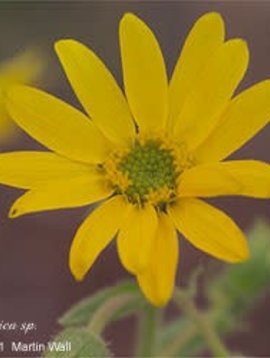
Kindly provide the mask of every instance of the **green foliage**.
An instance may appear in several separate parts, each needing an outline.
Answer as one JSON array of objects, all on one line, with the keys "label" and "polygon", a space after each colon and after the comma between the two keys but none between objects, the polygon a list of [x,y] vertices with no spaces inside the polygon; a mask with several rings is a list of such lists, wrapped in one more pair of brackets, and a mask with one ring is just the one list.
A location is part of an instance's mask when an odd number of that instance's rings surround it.
[{"label": "green foliage", "polygon": [[141,307],[146,304],[145,300],[140,293],[136,284],[127,280],[116,285],[102,290],[83,300],[79,303],[75,305],[68,311],[59,319],[59,323],[63,326],[74,326],[87,325],[90,321],[93,316],[99,308],[103,305],[111,298],[121,295],[131,294],[134,295],[134,298],[120,308],[114,311],[111,316],[111,320],[117,320],[125,317],[132,314],[133,312],[138,310]]},{"label": "green foliage", "polygon": [[213,314],[218,322],[219,328],[223,331],[234,329],[239,323],[242,318],[255,302],[257,298],[261,296],[269,285],[270,281],[270,227],[263,221],[261,220],[256,222],[249,232],[248,236],[250,245],[251,258],[243,264],[233,266],[226,270],[211,283],[208,288],[208,293],[210,301],[213,307]]},{"label": "green foliage", "polygon": [[71,351],[63,351],[47,350],[44,355],[45,358],[66,358],[99,357],[107,357],[111,356],[105,342],[98,336],[93,333],[86,330],[82,328],[67,328],[54,338],[53,342],[70,342],[71,346]]},{"label": "green foliage", "polygon": [[[243,325],[243,320],[249,311],[268,287],[270,282],[270,228],[268,224],[262,220],[258,220],[249,231],[248,236],[251,253],[251,258],[244,263],[230,266],[225,270],[212,278],[206,289],[206,293],[210,302],[209,309],[207,313],[207,319],[211,320],[218,331],[222,336],[238,329]],[[159,330],[156,351],[160,353],[169,354],[174,351],[174,356],[190,356],[198,354],[207,348],[206,343],[191,320],[182,316],[180,320],[176,320]]]}]

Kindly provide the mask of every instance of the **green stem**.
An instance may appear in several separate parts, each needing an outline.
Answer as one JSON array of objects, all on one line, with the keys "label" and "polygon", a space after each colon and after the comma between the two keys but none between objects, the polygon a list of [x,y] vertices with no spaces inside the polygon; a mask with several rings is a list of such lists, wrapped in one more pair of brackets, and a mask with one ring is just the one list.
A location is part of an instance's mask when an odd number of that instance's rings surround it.
[{"label": "green stem", "polygon": [[117,310],[121,308],[135,298],[134,294],[124,294],[112,298],[107,300],[95,313],[89,323],[88,327],[91,332],[95,332],[97,334],[101,334],[104,329],[106,325],[111,319],[115,312]]},{"label": "green stem", "polygon": [[179,352],[181,352],[181,349],[185,347],[186,344],[190,342],[190,340],[198,334],[198,329],[194,326],[196,325],[190,325],[184,332],[180,331],[182,332],[177,336],[168,344],[167,344],[159,354],[160,357],[172,357]]},{"label": "green stem", "polygon": [[231,356],[221,340],[217,333],[212,326],[211,322],[206,315],[197,308],[192,299],[186,292],[178,288],[177,288],[174,295],[174,299],[179,308],[184,310],[186,314],[190,316],[197,325],[199,333],[204,337],[208,344],[209,348],[212,352],[215,357],[229,357]]},{"label": "green stem", "polygon": [[159,324],[160,318],[160,310],[149,305],[143,311],[139,312],[138,317],[138,332],[137,339],[136,352],[135,357],[149,357],[153,356],[156,339],[157,328]]}]

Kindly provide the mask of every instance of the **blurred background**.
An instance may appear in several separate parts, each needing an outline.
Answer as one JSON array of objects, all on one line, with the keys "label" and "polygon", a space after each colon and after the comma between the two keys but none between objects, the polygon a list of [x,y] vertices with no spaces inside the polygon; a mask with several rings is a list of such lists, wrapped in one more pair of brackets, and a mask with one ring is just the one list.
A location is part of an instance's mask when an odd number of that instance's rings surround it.
[{"label": "blurred background", "polygon": [[[196,19],[207,11],[219,11],[226,21],[227,37],[241,37],[247,40],[250,50],[250,65],[247,73],[238,90],[239,91],[259,81],[270,77],[270,2],[266,1],[114,1],[38,1],[34,2],[18,1],[0,1],[0,60],[4,62],[21,51],[33,46],[41,51],[47,64],[45,75],[38,86],[81,108],[67,82],[53,49],[53,42],[62,38],[73,38],[81,41],[90,47],[103,59],[118,81],[122,85],[121,63],[119,53],[118,30],[119,21],[125,12],[133,12],[142,18],[154,31],[163,51],[169,74],[171,74],[187,33]],[[20,332],[0,330],[0,341],[8,342],[17,340],[45,342],[58,331],[57,318],[65,312],[70,306],[89,294],[129,276],[120,265],[114,245],[108,247],[82,283],[76,283],[70,273],[67,265],[69,248],[76,229],[89,211],[89,208],[56,211],[30,215],[14,220],[7,219],[7,213],[11,204],[19,195],[21,191],[1,186],[0,195],[0,322],[34,322],[38,328],[24,337]],[[250,356],[270,356],[269,326],[270,318],[270,290],[248,317],[250,329],[228,338],[227,342],[232,349]],[[269,220],[269,201],[235,198],[224,198],[211,201],[231,215],[242,229],[247,229],[257,217],[263,217]],[[129,356],[132,351],[134,324],[132,318],[116,324],[107,330],[106,335],[116,356]],[[182,286],[188,282],[189,274],[198,263],[205,265],[213,259],[196,250],[181,238],[181,254],[177,282]],[[232,158],[270,160],[270,125],[235,154]],[[0,145],[1,151],[44,149],[24,133],[18,130],[16,136]],[[10,355],[7,351],[2,356]]]}]

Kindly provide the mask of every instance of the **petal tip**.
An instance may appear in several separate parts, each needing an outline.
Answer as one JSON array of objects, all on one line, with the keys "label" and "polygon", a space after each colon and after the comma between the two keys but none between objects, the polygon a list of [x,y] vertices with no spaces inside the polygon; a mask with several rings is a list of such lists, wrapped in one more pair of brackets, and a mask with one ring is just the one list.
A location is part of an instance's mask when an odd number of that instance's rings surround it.
[{"label": "petal tip", "polygon": [[128,12],[124,13],[124,14],[121,19],[121,22],[125,21],[129,21],[131,20],[132,22],[132,19],[138,19],[138,17],[134,14],[131,12]]},{"label": "petal tip", "polygon": [[236,38],[229,40],[227,43],[228,47],[230,45],[236,47],[237,47],[242,50],[243,55],[249,56],[249,49],[248,44],[246,40],[242,38]]},{"label": "petal tip", "polygon": [[208,12],[203,15],[199,18],[199,22],[200,20],[203,21],[201,20],[208,21],[216,21],[221,22],[223,23],[224,21],[222,16],[219,12],[215,11],[210,11],[212,12]]},{"label": "petal tip", "polygon": [[120,27],[120,31],[124,31],[124,29],[126,26],[130,26],[135,25],[135,26],[139,24],[140,25],[145,25],[145,24],[138,16],[133,13],[129,12],[126,12],[121,19],[119,29]]},{"label": "petal tip", "polygon": [[72,272],[73,276],[77,282],[82,282],[84,279],[85,275],[80,274],[76,273],[73,272],[73,274]]},{"label": "petal tip", "polygon": [[238,248],[237,253],[235,250],[235,254],[234,258],[231,258],[230,262],[233,263],[241,263],[246,261],[250,259],[250,252],[248,244],[246,238],[243,237],[244,242],[243,240],[241,247]]},{"label": "petal tip", "polygon": [[249,260],[251,255],[250,256],[250,251],[248,245],[246,245],[246,246],[240,254],[239,257],[239,261],[242,262]]},{"label": "petal tip", "polygon": [[160,298],[153,300],[152,299],[152,304],[157,307],[160,308],[165,307],[168,303],[171,297],[168,297],[164,298]]},{"label": "petal tip", "polygon": [[74,261],[70,259],[69,266],[71,273],[74,278],[77,282],[80,282],[84,280],[85,274],[85,273],[81,266],[78,262],[72,262]]},{"label": "petal tip", "polygon": [[85,264],[83,260],[82,255],[78,255],[77,249],[76,251],[74,248],[74,240],[70,250],[69,257],[69,268],[72,275],[77,282],[80,282],[84,280],[85,276],[88,271],[88,267]]},{"label": "petal tip", "polygon": [[200,16],[196,23],[201,26],[207,26],[210,24],[215,27],[216,30],[219,29],[223,35],[223,39],[225,35],[225,25],[224,20],[222,16],[219,12],[213,11],[203,14],[201,17]]},{"label": "petal tip", "polygon": [[166,306],[169,302],[171,298],[171,295],[162,295],[157,292],[152,292],[148,290],[145,289],[140,279],[140,275],[137,275],[137,281],[141,290],[145,297],[147,301],[148,301],[154,306],[158,308],[161,308]]},{"label": "petal tip", "polygon": [[13,206],[12,206],[8,214],[8,217],[12,219],[16,218],[22,215],[23,214],[21,210],[15,205]]},{"label": "petal tip", "polygon": [[61,39],[54,42],[54,48],[56,52],[59,50],[61,50],[63,46],[67,45],[68,44],[76,43],[76,41],[75,40],[70,38],[65,38],[67,39]]}]

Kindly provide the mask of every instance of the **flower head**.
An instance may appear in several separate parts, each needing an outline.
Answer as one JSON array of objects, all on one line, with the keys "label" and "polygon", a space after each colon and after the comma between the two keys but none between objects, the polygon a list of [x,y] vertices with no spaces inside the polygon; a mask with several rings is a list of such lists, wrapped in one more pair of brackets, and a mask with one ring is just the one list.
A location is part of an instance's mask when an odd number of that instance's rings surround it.
[{"label": "flower head", "polygon": [[243,233],[226,214],[200,199],[223,195],[241,195],[264,198],[270,198],[270,168],[268,164],[252,160],[221,162],[251,138],[268,123],[270,115],[270,80],[264,81],[232,97],[248,66],[248,51],[246,43],[240,39],[225,41],[223,20],[218,13],[209,13],[198,19],[188,36],[170,81],[168,82],[164,61],[158,42],[150,29],[138,17],[127,13],[120,22],[120,44],[126,98],[109,71],[95,53],[75,40],[61,40],[56,43],[55,49],[70,82],[87,115],[56,98],[39,90],[24,86],[16,86],[8,93],[8,105],[11,116],[30,135],[49,148],[53,152],[20,152],[1,154],[0,159],[0,182],[28,190],[12,206],[10,216],[15,217],[26,213],[87,205],[102,200],[98,208],[86,218],[76,233],[70,252],[69,265],[74,276],[79,280],[83,278],[104,248],[117,236],[117,246],[120,259],[127,270],[135,275],[144,294],[154,305],[164,305],[169,299],[173,290],[179,250],[176,230],[183,234],[193,245],[211,255],[228,262],[238,262],[248,258],[249,252]]}]

